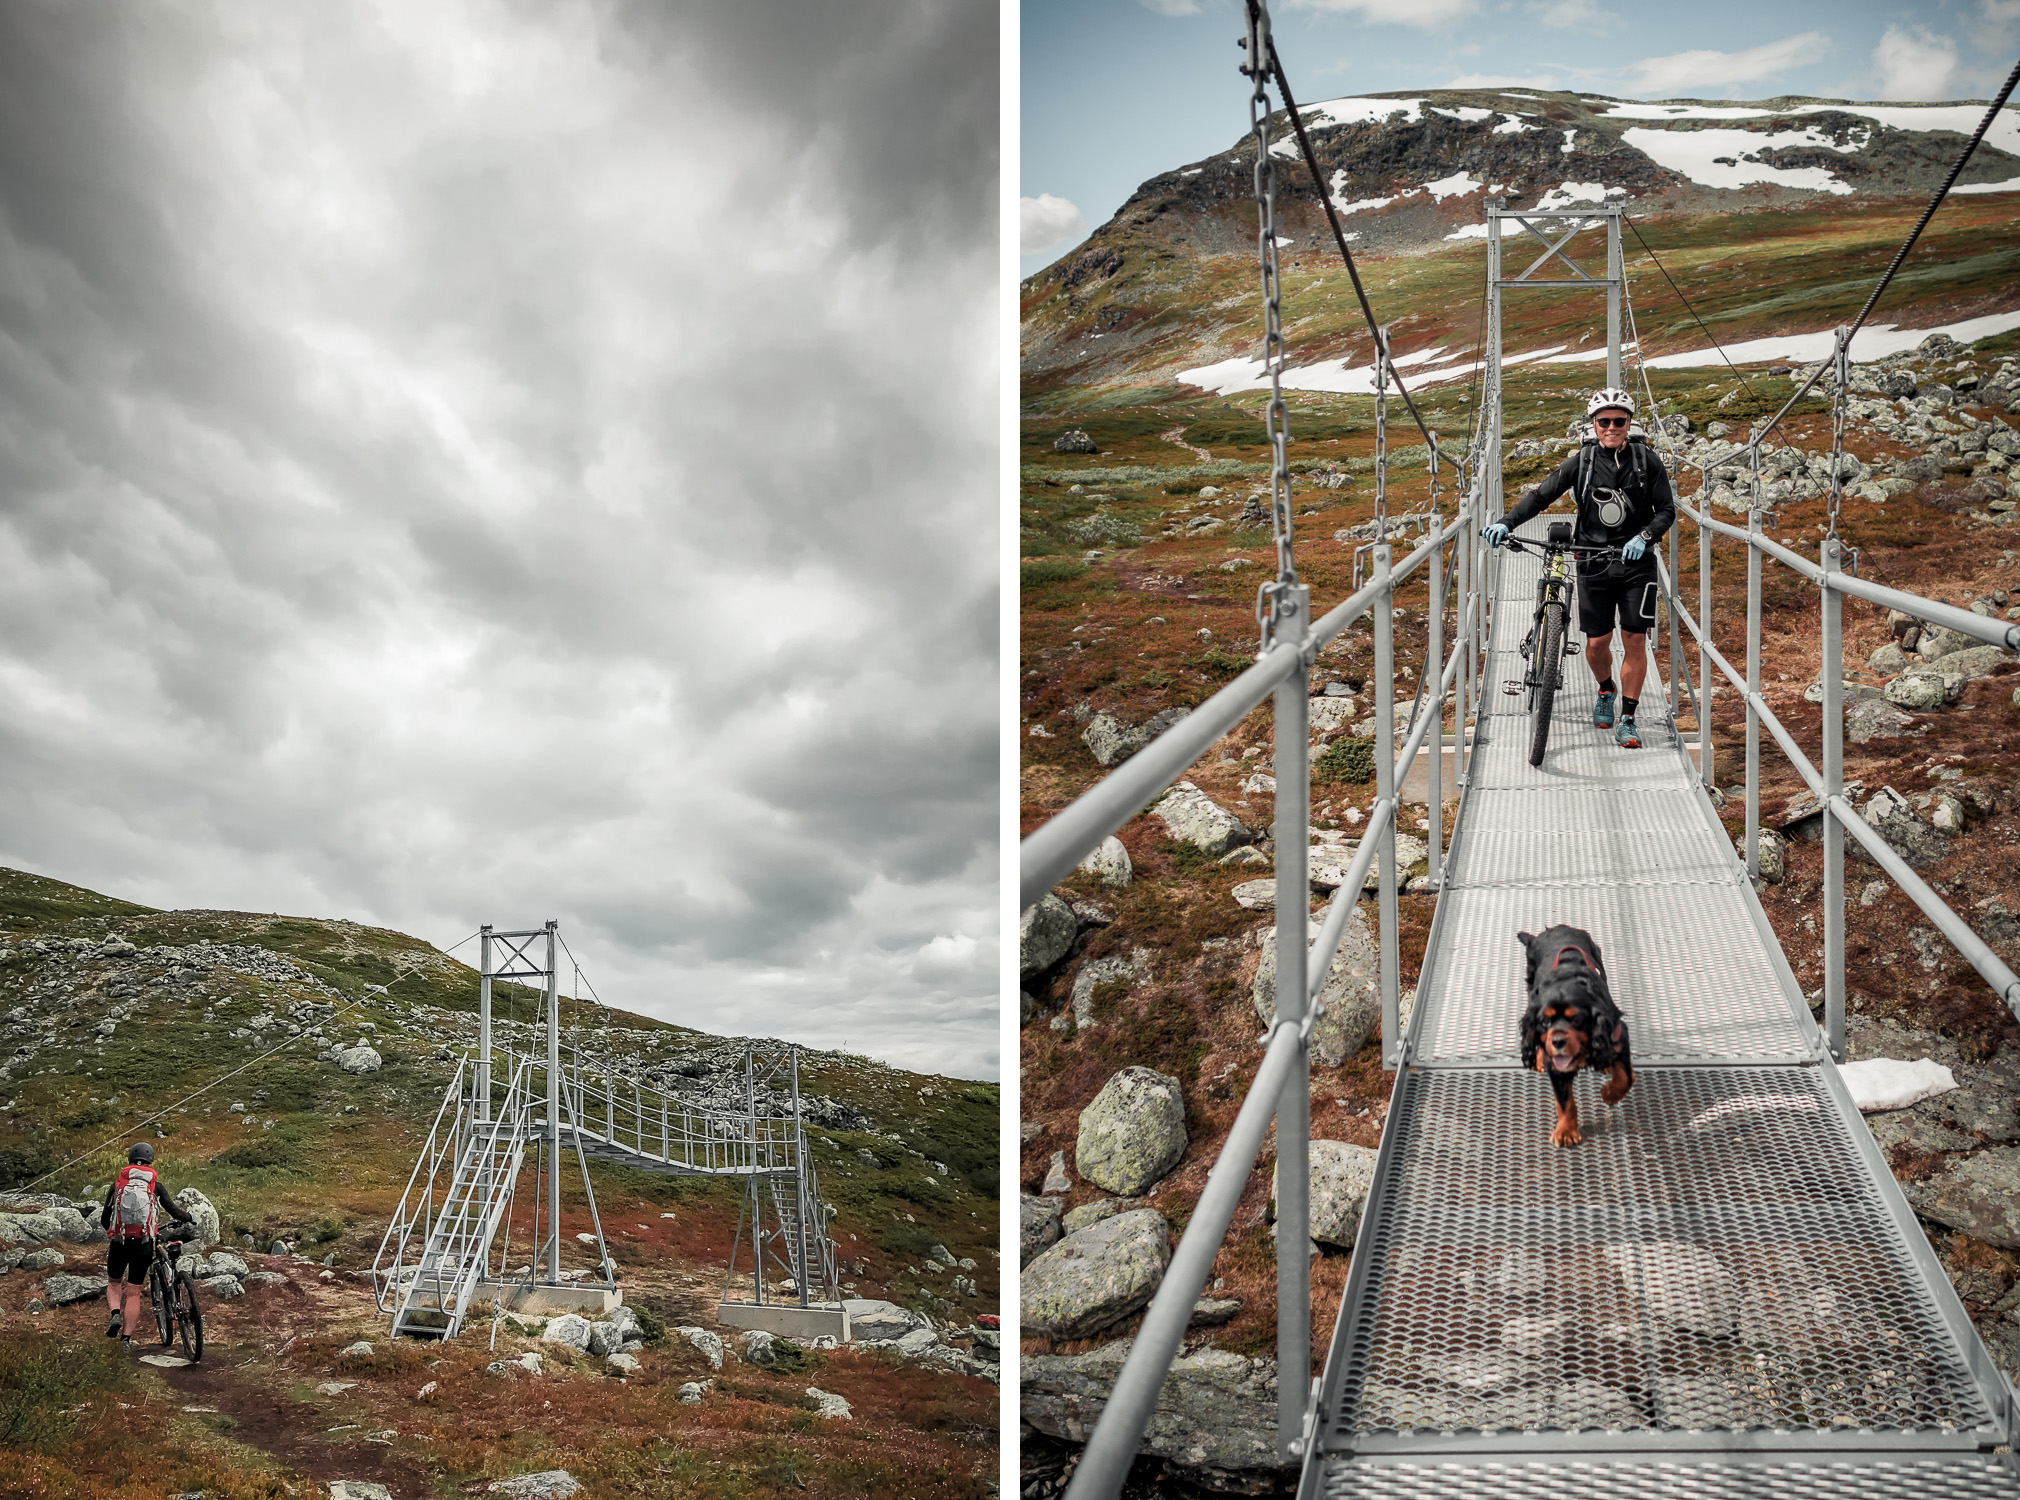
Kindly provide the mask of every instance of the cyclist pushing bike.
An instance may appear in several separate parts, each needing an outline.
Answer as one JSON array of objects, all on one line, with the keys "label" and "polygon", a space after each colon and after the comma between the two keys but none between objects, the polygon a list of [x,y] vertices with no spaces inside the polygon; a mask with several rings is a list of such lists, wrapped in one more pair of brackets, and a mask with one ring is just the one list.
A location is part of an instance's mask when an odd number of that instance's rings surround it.
[{"label": "cyclist pushing bike", "polygon": [[[1630,433],[1636,407],[1630,392],[1603,388],[1591,397],[1585,410],[1594,435],[1481,535],[1497,549],[1520,526],[1570,490],[1576,505],[1574,540],[1580,547],[1619,548],[1619,560],[1579,556],[1578,621],[1586,635],[1585,658],[1599,686],[1592,721],[1599,727],[1613,727],[1616,743],[1624,748],[1640,748],[1634,717],[1647,669],[1646,637],[1653,625],[1658,586],[1654,546],[1675,521],[1675,502],[1667,470],[1639,433]],[[1612,676],[1612,639],[1617,617],[1623,652],[1618,687]],[[1615,696],[1620,699],[1616,725]]]},{"label": "cyclist pushing bike", "polygon": [[128,1162],[108,1188],[100,1216],[109,1238],[107,1298],[111,1314],[105,1336],[122,1337],[130,1348],[135,1330],[141,1326],[142,1286],[154,1264],[160,1209],[181,1224],[194,1227],[196,1221],[169,1196],[162,1184],[151,1144],[137,1143],[129,1149]]}]

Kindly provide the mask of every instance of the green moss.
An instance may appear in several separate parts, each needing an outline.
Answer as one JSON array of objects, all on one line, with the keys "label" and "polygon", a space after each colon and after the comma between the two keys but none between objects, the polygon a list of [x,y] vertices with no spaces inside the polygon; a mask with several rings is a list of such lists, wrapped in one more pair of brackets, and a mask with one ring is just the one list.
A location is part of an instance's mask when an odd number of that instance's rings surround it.
[{"label": "green moss", "polygon": [[1322,754],[1312,762],[1311,774],[1314,784],[1367,784],[1375,776],[1374,742],[1371,738],[1344,736],[1333,741]]}]

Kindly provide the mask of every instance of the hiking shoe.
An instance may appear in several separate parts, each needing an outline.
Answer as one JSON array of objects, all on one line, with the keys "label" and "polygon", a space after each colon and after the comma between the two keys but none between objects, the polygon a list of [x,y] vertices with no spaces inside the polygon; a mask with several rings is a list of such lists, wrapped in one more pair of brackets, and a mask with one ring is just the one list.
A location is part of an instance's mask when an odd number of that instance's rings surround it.
[{"label": "hiking shoe", "polygon": [[128,1336],[123,1336],[121,1340],[122,1346],[122,1351],[127,1354],[132,1354],[136,1347],[134,1338]]},{"label": "hiking shoe", "polygon": [[1611,727],[1614,722],[1614,693],[1603,691],[1598,694],[1593,711],[1592,723],[1597,727]]},{"label": "hiking shoe", "polygon": [[1617,745],[1623,748],[1641,748],[1642,743],[1639,738],[1633,717],[1626,717],[1621,720],[1615,730],[1615,740]]},{"label": "hiking shoe", "polygon": [[111,1313],[106,1332],[106,1337],[111,1338],[121,1336],[123,1329],[123,1311],[116,1310]]}]

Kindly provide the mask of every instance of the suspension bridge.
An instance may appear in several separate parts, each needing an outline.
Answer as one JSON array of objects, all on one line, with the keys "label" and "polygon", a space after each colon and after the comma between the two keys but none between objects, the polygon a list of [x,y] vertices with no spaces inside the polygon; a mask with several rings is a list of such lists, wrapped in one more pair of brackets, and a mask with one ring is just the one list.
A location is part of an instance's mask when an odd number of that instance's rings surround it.
[{"label": "suspension bridge", "polygon": [[[743,1187],[743,1204],[717,1316],[726,1324],[803,1337],[849,1338],[848,1316],[839,1299],[833,1241],[800,1114],[797,1048],[768,1052],[746,1044],[743,1111],[702,1110],[641,1080],[624,1077],[562,1039],[557,923],[509,933],[481,928],[478,1046],[455,1071],[374,1263],[379,1302],[393,1333],[448,1339],[460,1332],[475,1301],[492,1305],[494,1326],[505,1310],[609,1312],[620,1302],[617,1268],[609,1253],[587,1165],[590,1158],[654,1174],[735,1180]],[[498,982],[539,986],[545,1055],[528,1055],[493,1046],[493,989]],[[570,1243],[561,1226],[565,1153],[572,1153],[590,1218],[594,1257],[587,1269],[563,1266]],[[515,1224],[524,1261],[514,1267]],[[737,1269],[746,1261],[749,1298]]]},{"label": "suspension bridge", "polygon": [[[1845,1029],[1844,852],[1850,836],[2017,1014],[2020,979],[1846,800],[1842,761],[1842,605],[1847,595],[2018,650],[2020,627],[1880,586],[1844,571],[1835,453],[1828,529],[1814,561],[1763,536],[1759,447],[1823,371],[1750,434],[1755,502],[1743,528],[1678,504],[1696,532],[1700,594],[1694,615],[1679,595],[1677,530],[1660,571],[1671,670],[1651,650],[1639,752],[1623,753],[1588,722],[1595,685],[1569,672],[1548,754],[1531,765],[1526,702],[1498,689],[1525,676],[1539,581],[1535,557],[1486,552],[1477,533],[1501,514],[1500,302],[1526,285],[1581,286],[1607,294],[1608,385],[1622,385],[1621,210],[1548,214],[1489,205],[1484,419],[1458,468],[1457,510],[1398,562],[1378,539],[1367,584],[1316,618],[1292,551],[1268,87],[1276,84],[1298,156],[1323,184],[1258,0],[1247,0],[1247,32],[1278,575],[1261,589],[1262,644],[1255,664],[1026,840],[1019,903],[1030,906],[1256,707],[1273,702],[1277,911],[1308,905],[1310,672],[1316,652],[1364,616],[1373,632],[1377,796],[1355,859],[1309,947],[1303,923],[1278,921],[1276,1008],[1257,1073],[1073,1476],[1070,1500],[1118,1493],[1272,1123],[1277,1163],[1278,1452],[1306,1496],[2020,1497],[2020,1400],[1983,1345],[1839,1075]],[[1312,1008],[1369,871],[1377,875],[1383,1058],[1396,1080],[1324,1371],[1312,1377],[1308,1249],[1309,1061]],[[1547,1092],[1514,1056],[1525,991],[1516,934],[1563,921],[1594,932],[1631,1025],[1638,1083],[1614,1109],[1579,1082],[1585,1143],[1568,1151],[1549,1145]],[[1815,1019],[1757,898],[1761,730],[1765,729],[1825,807],[1823,1020]],[[1401,773],[1445,723],[1449,698],[1458,809],[1446,847],[1435,753],[1428,797],[1437,903],[1408,1027],[1400,1026],[1395,827]],[[1762,567],[1787,566],[1816,586],[1824,700],[1821,756],[1814,761],[1760,694]],[[1746,857],[1737,858],[1711,800],[1710,695],[1716,677],[1746,702]],[[1394,700],[1394,591],[1421,572],[1431,591],[1422,705],[1399,735]],[[1711,640],[1713,538],[1747,548],[1747,656],[1735,667]],[[1835,441],[1841,444],[1850,342],[2015,84],[2019,68],[1864,308],[1835,342]],[[1377,515],[1383,512],[1384,412],[1391,382],[1415,419],[1323,185],[1318,189],[1377,347]],[[1546,250],[1525,273],[1502,274],[1503,232],[1534,235]],[[1606,232],[1606,268],[1592,275],[1567,250],[1575,235]],[[1678,724],[1694,714],[1701,755],[1694,766]],[[1696,647],[1697,681],[1680,669],[1686,640]]]}]

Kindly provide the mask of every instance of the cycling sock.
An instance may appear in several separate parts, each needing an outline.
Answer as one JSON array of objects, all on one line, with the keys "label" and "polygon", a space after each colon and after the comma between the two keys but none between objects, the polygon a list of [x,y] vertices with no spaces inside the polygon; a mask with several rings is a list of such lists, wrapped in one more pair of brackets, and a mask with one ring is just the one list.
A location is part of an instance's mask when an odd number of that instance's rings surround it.
[{"label": "cycling sock", "polygon": [[1616,685],[1613,679],[1610,676],[1600,681],[1598,690],[1603,693],[1611,693],[1615,691]]},{"label": "cycling sock", "polygon": [[1639,698],[1629,697],[1622,697],[1621,702],[1624,718],[1630,719],[1634,717]]}]

